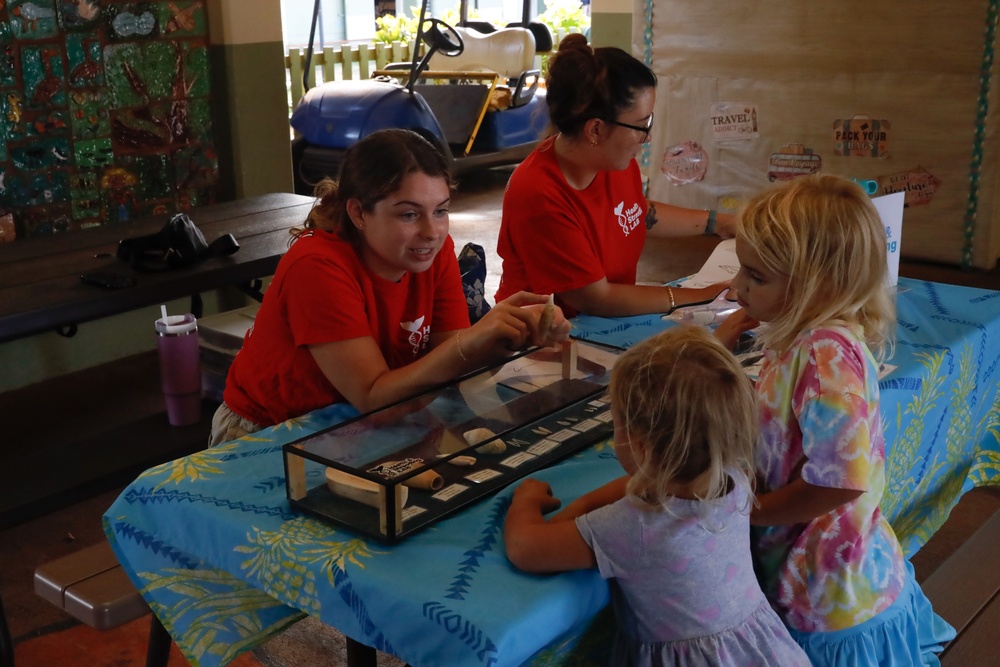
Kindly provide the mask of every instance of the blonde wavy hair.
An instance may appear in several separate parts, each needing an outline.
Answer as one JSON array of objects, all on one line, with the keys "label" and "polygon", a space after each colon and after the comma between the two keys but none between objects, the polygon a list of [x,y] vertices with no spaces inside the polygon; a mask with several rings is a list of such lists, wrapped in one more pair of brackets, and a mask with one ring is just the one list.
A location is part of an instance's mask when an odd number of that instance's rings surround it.
[{"label": "blonde wavy hair", "polygon": [[737,235],[756,252],[768,270],[789,278],[785,311],[761,330],[758,341],[761,346],[779,351],[788,350],[801,332],[824,326],[860,325],[867,345],[880,360],[891,354],[895,306],[888,280],[885,229],[873,204],[862,188],[851,180],[833,175],[815,174],[794,179],[767,190],[751,200],[741,212]]},{"label": "blonde wavy hair", "polygon": [[733,354],[703,327],[681,325],[654,336],[629,349],[618,358],[612,372],[609,393],[618,429],[629,439],[638,469],[628,483],[628,494],[654,505],[660,504],[669,497],[668,486],[670,482],[690,482],[708,471],[708,491],[703,499],[720,498],[729,492],[731,474],[748,476],[752,468],[754,446],[758,431],[758,417],[752,385]]}]

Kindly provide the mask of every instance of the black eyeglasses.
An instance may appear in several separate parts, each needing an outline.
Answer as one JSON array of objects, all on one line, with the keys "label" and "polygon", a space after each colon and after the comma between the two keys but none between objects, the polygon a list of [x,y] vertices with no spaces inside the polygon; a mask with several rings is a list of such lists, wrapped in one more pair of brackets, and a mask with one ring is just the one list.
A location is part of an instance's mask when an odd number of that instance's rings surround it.
[{"label": "black eyeglasses", "polygon": [[612,124],[644,133],[643,134],[642,144],[648,140],[654,121],[654,115],[652,112],[649,116],[645,126],[642,126],[625,123],[615,120],[606,121]]}]

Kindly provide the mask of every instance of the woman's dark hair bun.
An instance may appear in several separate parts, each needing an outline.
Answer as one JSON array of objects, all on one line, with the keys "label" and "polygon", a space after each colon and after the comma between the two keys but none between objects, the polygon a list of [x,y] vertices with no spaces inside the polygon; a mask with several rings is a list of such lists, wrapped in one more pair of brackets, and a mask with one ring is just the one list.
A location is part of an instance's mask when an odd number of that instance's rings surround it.
[{"label": "woman's dark hair bun", "polygon": [[558,52],[577,50],[586,51],[584,52],[593,53],[587,41],[586,36],[580,33],[571,33],[564,38],[560,43],[558,48]]}]

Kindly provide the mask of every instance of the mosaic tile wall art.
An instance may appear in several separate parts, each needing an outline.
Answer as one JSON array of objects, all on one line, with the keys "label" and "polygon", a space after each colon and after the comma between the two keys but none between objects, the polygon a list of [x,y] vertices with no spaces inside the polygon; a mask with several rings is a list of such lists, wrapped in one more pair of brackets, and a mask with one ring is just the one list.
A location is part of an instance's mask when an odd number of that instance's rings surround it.
[{"label": "mosaic tile wall art", "polygon": [[0,221],[6,222],[0,242],[97,226],[117,224],[139,216],[185,210],[213,201],[218,180],[218,160],[212,133],[207,26],[204,0],[133,1],[113,0],[0,0]]}]

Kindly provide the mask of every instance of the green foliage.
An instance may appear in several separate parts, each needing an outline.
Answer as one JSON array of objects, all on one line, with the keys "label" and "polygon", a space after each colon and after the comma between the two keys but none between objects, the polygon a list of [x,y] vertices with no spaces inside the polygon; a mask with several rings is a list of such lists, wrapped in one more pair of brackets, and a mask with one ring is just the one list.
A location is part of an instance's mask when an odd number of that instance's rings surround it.
[{"label": "green foliage", "polygon": [[411,16],[387,14],[376,19],[377,30],[374,37],[375,42],[391,43],[396,42],[406,42],[416,37],[417,27],[417,21],[419,17],[419,5],[414,5],[410,7]]},{"label": "green foliage", "polygon": [[582,3],[577,0],[545,0],[546,11],[538,16],[538,21],[547,25],[555,36],[560,34],[579,33],[586,33],[590,27],[590,16],[585,13]]},{"label": "green foliage", "polygon": [[[545,4],[546,10],[537,17],[538,21],[548,26],[554,35],[565,34],[576,32],[586,32],[590,27],[590,17],[585,13],[582,3],[578,0],[546,0]],[[416,37],[420,8],[419,3],[409,6],[409,16],[402,12],[398,15],[387,14],[376,19],[377,30],[373,41],[382,43],[407,42]],[[446,11],[438,18],[453,26],[459,23],[459,6],[457,5]],[[482,18],[477,8],[469,8],[469,19]]]},{"label": "green foliage", "polygon": [[[417,32],[417,25],[420,13],[420,4],[414,4],[409,7],[410,17],[387,14],[376,19],[377,30],[373,41],[382,43],[405,42],[415,39]],[[457,25],[460,19],[458,4],[455,7],[444,12],[439,18],[446,23],[453,26]],[[474,19],[480,18],[479,10],[470,7],[469,18]]]}]

